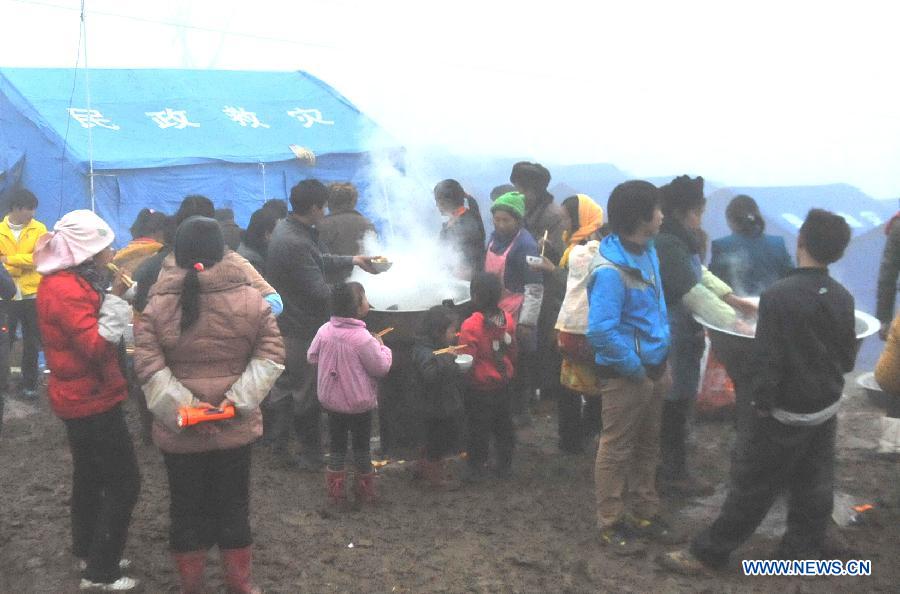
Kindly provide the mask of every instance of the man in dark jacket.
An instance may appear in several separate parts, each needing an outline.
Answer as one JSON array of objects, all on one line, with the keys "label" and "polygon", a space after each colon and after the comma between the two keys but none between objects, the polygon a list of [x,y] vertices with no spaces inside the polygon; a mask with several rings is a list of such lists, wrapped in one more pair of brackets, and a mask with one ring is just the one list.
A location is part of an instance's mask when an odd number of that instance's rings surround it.
[{"label": "man in dark jacket", "polygon": [[[518,162],[513,166],[509,180],[525,197],[525,214],[523,226],[540,245],[542,254],[555,263],[559,263],[566,246],[562,236],[566,228],[562,207],[554,201],[553,195],[548,191],[551,174],[545,167],[538,163]],[[555,326],[565,293],[565,282],[559,282],[559,276],[549,272],[543,274],[544,295],[537,327],[537,339],[538,349],[533,353],[522,352],[519,356],[523,359],[520,370],[536,370],[538,380],[534,383],[540,388],[541,398],[555,400],[558,396],[560,388],[560,371],[562,360],[556,344]],[[528,412],[520,409],[516,413]]]},{"label": "man in dark jacket", "polygon": [[[356,209],[358,194],[356,187],[349,183],[333,183],[328,186],[328,204],[329,214],[321,221],[317,225],[321,242],[326,252],[336,255],[353,256],[363,253],[362,241],[367,232],[376,232],[373,223]],[[334,283],[346,280],[350,272],[349,268],[341,271],[330,271],[326,273],[326,278],[329,283]]]},{"label": "man in dark jacket", "polygon": [[755,343],[757,372],[752,390],[756,418],[739,436],[732,470],[730,492],[715,523],[695,538],[689,550],[675,551],[659,559],[666,568],[685,573],[698,573],[706,567],[719,569],[727,564],[731,553],[753,534],[781,490],[789,491],[787,529],[776,554],[778,559],[813,559],[821,557],[833,505],[833,482],[836,427],[845,373],[852,371],[857,353],[853,296],[841,285],[829,276],[827,266],[841,258],[851,236],[850,227],[842,217],[816,208],[809,213],[798,235],[798,269],[762,294]]},{"label": "man in dark jacket", "polygon": [[270,282],[282,296],[285,308],[278,320],[286,351],[285,369],[264,404],[275,424],[271,428],[276,449],[283,455],[287,454],[288,423],[293,415],[295,429],[302,447],[300,466],[302,470],[319,470],[322,466],[320,411],[316,389],[317,385],[316,368],[307,362],[306,354],[312,340],[321,325],[329,320],[331,289],[324,275],[329,271],[351,270],[354,265],[374,274],[370,256],[340,256],[324,253],[316,226],[323,218],[328,196],[328,189],[318,179],[303,180],[291,189],[292,214],[278,223],[269,242],[266,266]]},{"label": "man in dark jacket", "polygon": [[661,188],[663,199],[662,206],[665,218],[655,245],[659,255],[661,276],[671,331],[670,367],[673,383],[665,401],[661,427],[661,460],[659,478],[660,491],[684,496],[711,494],[712,486],[689,472],[687,462],[687,444],[688,422],[698,391],[702,356],[705,349],[704,329],[693,317],[695,313],[719,327],[735,327],[737,317],[731,306],[738,307],[755,314],[755,306],[735,296],[730,288],[702,267],[701,261],[702,241],[699,232],[706,201],[703,191],[704,181],[702,177],[691,178],[685,175],[676,178]]}]

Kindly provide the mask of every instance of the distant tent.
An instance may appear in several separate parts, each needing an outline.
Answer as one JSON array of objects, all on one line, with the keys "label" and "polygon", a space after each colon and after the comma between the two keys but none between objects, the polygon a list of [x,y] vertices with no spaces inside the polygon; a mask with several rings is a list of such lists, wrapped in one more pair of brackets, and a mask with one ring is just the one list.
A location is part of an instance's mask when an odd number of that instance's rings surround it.
[{"label": "distant tent", "polygon": [[[9,191],[20,186],[29,187],[41,200],[37,217],[50,225],[64,213],[77,208],[93,208],[115,228],[118,245],[128,241],[127,229],[140,209],[147,205],[172,214],[186,194],[206,194],[217,206],[233,208],[238,222],[245,225],[251,213],[270,197],[287,198],[292,185],[311,176],[324,181],[349,181],[360,187],[360,208],[377,221],[381,218],[369,200],[367,171],[373,151],[383,151],[397,163],[403,151],[366,116],[327,84],[304,72],[254,72],[250,71],[7,69],[0,70],[0,207],[4,212]],[[85,97],[89,86],[90,110]]]}]

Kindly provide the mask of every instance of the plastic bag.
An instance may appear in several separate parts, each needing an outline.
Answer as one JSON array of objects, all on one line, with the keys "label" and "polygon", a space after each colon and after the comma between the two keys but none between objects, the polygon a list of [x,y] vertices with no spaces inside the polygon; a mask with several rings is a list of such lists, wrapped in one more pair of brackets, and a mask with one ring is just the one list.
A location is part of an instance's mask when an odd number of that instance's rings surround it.
[{"label": "plastic bag", "polygon": [[727,415],[732,413],[735,407],[736,398],[733,383],[724,366],[716,357],[713,349],[707,348],[707,353],[704,360],[701,377],[700,387],[695,407],[696,414],[707,417],[718,417]]}]

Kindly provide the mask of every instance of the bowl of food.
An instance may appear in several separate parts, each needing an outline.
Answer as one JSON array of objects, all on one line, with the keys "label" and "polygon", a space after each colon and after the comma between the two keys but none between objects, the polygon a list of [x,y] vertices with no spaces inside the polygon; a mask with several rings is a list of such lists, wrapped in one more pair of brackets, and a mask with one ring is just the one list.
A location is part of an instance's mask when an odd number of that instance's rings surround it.
[{"label": "bowl of food", "polygon": [[881,408],[887,408],[889,397],[887,393],[882,390],[875,379],[873,372],[868,372],[860,375],[856,378],[857,385],[861,387],[866,395],[873,404]]},{"label": "bowl of food", "polygon": [[374,270],[379,273],[389,270],[392,266],[394,263],[387,258],[383,256],[378,256],[371,258],[370,262]]},{"label": "bowl of food", "polygon": [[458,354],[455,359],[456,364],[460,369],[461,371],[465,372],[471,369],[474,360],[472,355],[463,353],[465,354]]}]

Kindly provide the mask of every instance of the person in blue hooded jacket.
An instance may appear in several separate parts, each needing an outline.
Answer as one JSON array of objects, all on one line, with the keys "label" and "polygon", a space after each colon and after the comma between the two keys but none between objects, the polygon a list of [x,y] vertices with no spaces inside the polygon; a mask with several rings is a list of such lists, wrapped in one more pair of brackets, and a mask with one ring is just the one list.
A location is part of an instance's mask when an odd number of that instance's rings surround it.
[{"label": "person in blue hooded jacket", "polygon": [[672,532],[659,514],[659,500],[655,486],[655,475],[659,452],[659,433],[663,399],[669,384],[665,372],[670,340],[666,306],[660,279],[659,263],[653,241],[663,221],[660,190],[646,181],[628,181],[616,187],[609,198],[607,213],[612,233],[601,242],[588,288],[589,308],[587,338],[594,350],[601,387],[603,428],[595,466],[598,523],[603,541],[619,553],[632,554],[642,546],[635,539],[648,538],[664,541]]}]

